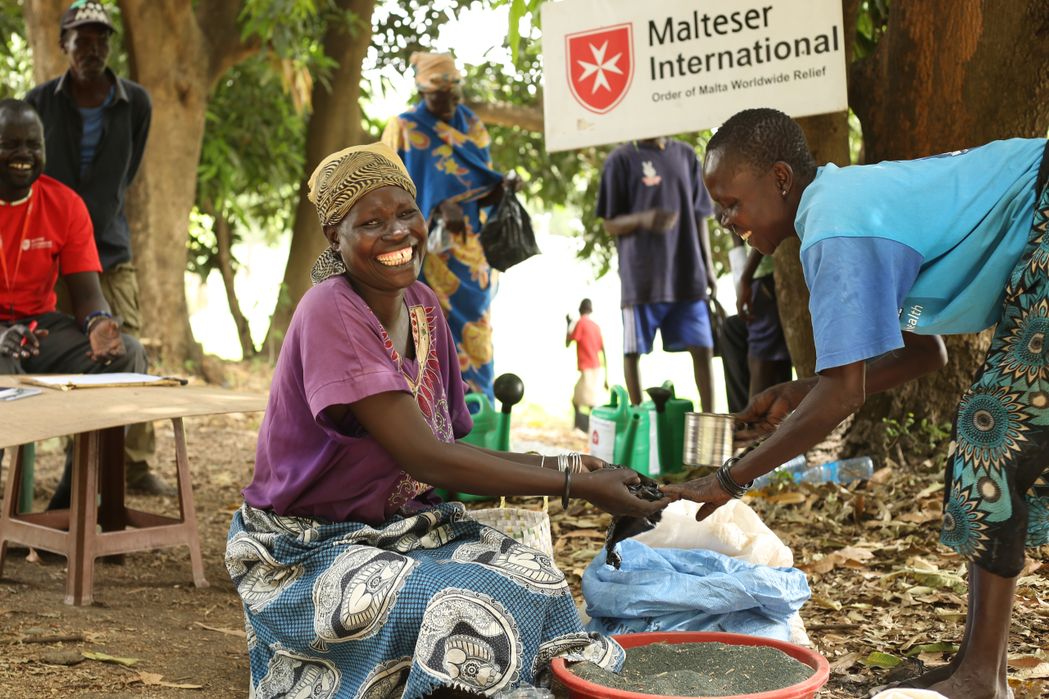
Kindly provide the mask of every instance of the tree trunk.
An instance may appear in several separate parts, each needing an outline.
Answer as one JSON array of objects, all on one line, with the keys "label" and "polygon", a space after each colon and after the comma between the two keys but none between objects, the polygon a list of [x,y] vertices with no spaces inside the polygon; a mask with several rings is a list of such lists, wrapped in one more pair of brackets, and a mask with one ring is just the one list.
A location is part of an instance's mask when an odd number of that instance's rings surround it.
[{"label": "tree trunk", "polygon": [[68,68],[68,62],[59,45],[60,27],[60,19],[70,3],[66,0],[24,0],[24,18],[29,44],[32,50],[33,78],[35,83],[39,84],[52,79],[63,73]]},{"label": "tree trunk", "polygon": [[[850,101],[862,123],[867,162],[912,158],[973,146],[1006,137],[1044,137],[1049,116],[1049,45],[1044,32],[1049,23],[1049,5],[1043,0],[1027,0],[1005,3],[988,0],[930,0],[921,3],[893,2],[887,28],[873,55],[852,67]],[[871,397],[855,421],[849,436],[850,446],[876,452],[880,448],[884,417],[900,420],[910,410],[939,423],[952,420],[958,398],[971,381],[989,345],[990,330],[981,334],[946,338],[951,362],[940,372],[886,394]]]},{"label": "tree trunk", "polygon": [[235,273],[233,265],[232,246],[232,223],[217,211],[211,210],[207,212],[214,219],[214,231],[217,243],[217,258],[218,266],[223,282],[231,315],[235,323],[242,352],[242,357],[246,359],[256,356],[257,352],[251,337],[250,326],[240,307],[235,288]]},{"label": "tree trunk", "polygon": [[359,102],[363,60],[370,45],[372,16],[375,0],[337,0],[338,10],[352,12],[356,19],[352,27],[340,22],[330,22],[323,41],[324,53],[337,64],[328,81],[316,80],[312,92],[312,113],[307,130],[305,171],[296,209],[288,260],[281,289],[265,342],[271,355],[275,355],[283,339],[296,304],[309,287],[311,266],[325,245],[315,208],[308,198],[307,177],[322,159],[338,150],[361,142],[363,132]]},{"label": "tree trunk", "polygon": [[188,219],[195,201],[196,173],[203,139],[207,102],[214,83],[226,70],[255,49],[241,42],[236,18],[242,3],[223,0],[149,0],[121,0],[131,78],[144,86],[152,96],[153,110],[151,130],[143,163],[128,197],[127,208],[140,289],[144,334],[158,342],[164,363],[177,367],[187,359],[199,360],[202,353],[190,330],[184,282],[187,258]]}]

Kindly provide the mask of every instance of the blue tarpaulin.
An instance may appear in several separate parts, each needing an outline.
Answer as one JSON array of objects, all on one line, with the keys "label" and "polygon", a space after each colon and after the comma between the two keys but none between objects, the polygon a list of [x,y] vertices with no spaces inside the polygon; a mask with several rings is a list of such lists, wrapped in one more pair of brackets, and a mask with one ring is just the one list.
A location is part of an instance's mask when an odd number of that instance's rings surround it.
[{"label": "blue tarpaulin", "polygon": [[753,564],[707,550],[654,548],[628,538],[618,544],[623,563],[619,571],[605,563],[605,550],[600,551],[582,575],[582,590],[590,618],[588,630],[609,634],[661,631],[720,631],[790,640],[789,618],[812,596],[805,575],[797,568],[780,568]]}]

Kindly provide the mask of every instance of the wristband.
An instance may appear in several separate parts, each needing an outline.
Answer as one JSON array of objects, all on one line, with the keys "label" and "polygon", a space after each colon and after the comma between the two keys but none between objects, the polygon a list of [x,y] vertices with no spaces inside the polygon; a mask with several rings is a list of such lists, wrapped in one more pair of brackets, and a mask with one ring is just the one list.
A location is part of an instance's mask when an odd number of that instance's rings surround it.
[{"label": "wristband", "polygon": [[112,319],[113,317],[111,313],[98,310],[100,311],[93,311],[86,316],[83,323],[83,331],[85,335],[89,335],[92,327],[98,319]]},{"label": "wristband", "polygon": [[748,491],[753,484],[753,481],[740,485],[734,480],[730,472],[731,466],[739,460],[739,457],[732,457],[725,461],[723,465],[716,471],[715,476],[717,481],[721,488],[734,498],[739,499]]}]

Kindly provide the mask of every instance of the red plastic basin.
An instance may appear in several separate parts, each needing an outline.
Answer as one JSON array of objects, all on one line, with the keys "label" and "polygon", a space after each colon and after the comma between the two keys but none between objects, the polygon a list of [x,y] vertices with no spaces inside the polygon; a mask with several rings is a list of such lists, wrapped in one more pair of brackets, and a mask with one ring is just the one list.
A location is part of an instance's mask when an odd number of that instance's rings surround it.
[{"label": "red plastic basin", "polygon": [[[661,642],[672,643],[718,642],[732,645],[769,646],[781,651],[814,669],[814,674],[802,682],[779,690],[741,695],[734,695],[733,699],[812,699],[829,678],[829,663],[821,654],[804,647],[783,641],[753,636],[720,632],[650,632],[612,636],[625,649]],[[567,688],[571,699],[649,699],[655,697],[666,699],[696,699],[692,697],[670,697],[666,695],[654,695],[610,688],[587,681],[569,671],[563,658],[555,658],[552,662],[552,671],[556,679]]]}]

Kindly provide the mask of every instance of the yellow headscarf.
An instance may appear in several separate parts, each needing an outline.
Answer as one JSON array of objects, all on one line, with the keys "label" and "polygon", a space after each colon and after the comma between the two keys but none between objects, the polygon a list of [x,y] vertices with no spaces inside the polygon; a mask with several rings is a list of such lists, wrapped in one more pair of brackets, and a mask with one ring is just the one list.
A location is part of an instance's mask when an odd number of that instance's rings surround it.
[{"label": "yellow headscarf", "polygon": [[319,164],[309,179],[309,200],[315,205],[321,224],[326,226],[338,224],[363,195],[378,188],[391,185],[400,187],[415,197],[416,188],[399,156],[385,144],[379,142],[371,144],[350,147],[330,155]]},{"label": "yellow headscarf", "polygon": [[449,90],[458,85],[462,82],[462,75],[456,66],[453,58],[450,54],[444,53],[414,52],[409,59],[410,64],[414,67],[416,87],[421,92]]}]

